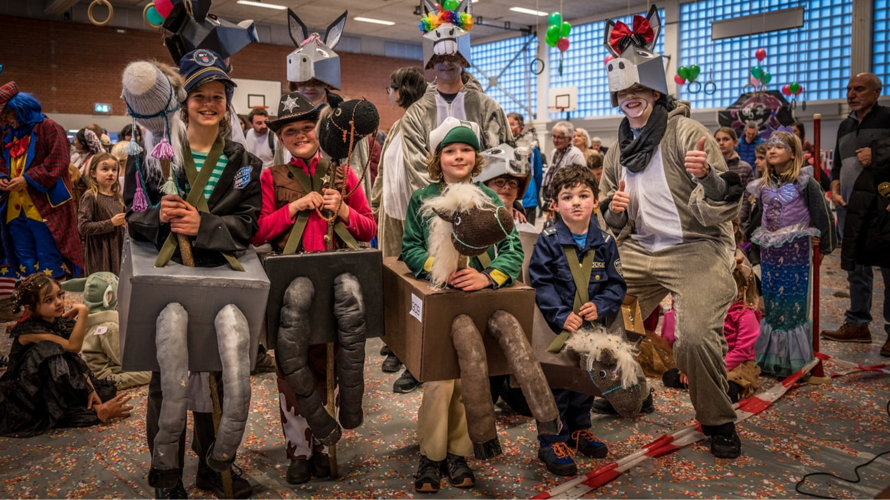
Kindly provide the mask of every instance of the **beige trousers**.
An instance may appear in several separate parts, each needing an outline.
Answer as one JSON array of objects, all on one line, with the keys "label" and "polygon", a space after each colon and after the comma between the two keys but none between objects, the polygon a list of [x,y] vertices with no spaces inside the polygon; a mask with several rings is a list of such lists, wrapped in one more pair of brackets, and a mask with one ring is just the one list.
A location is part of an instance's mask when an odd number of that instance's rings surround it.
[{"label": "beige trousers", "polygon": [[424,392],[422,402],[418,412],[418,438],[421,454],[434,461],[440,461],[446,458],[447,453],[465,457],[473,455],[473,446],[468,433],[465,409],[462,400],[461,380],[446,380],[425,383],[423,387]]}]

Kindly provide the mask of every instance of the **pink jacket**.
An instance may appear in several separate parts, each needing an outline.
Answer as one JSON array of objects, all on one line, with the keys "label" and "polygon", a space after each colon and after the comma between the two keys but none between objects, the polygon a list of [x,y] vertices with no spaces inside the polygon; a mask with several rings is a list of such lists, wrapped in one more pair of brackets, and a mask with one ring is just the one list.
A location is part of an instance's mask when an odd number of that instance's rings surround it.
[{"label": "pink jacket", "polygon": [[[255,245],[260,245],[268,242],[292,228],[296,219],[290,217],[288,205],[276,210],[275,190],[272,173],[269,169],[265,169],[260,176],[262,195],[262,209],[258,221],[259,229],[251,241]],[[348,224],[344,222],[349,232],[359,241],[368,242],[376,235],[377,226],[365,194],[360,186],[358,189],[345,201],[350,209]],[[327,231],[327,223],[314,210],[310,215],[302,239],[303,251],[325,251],[324,237]],[[295,166],[303,169],[308,175],[313,176],[320,157],[317,153],[308,167],[303,160],[296,158],[291,161]],[[351,192],[358,184],[358,178],[351,168],[347,168],[348,173],[347,184],[347,192]]]},{"label": "pink jacket", "polygon": [[728,345],[728,352],[724,359],[727,372],[743,363],[755,359],[755,344],[760,332],[759,326],[762,315],[761,311],[744,306],[744,301],[738,301],[731,305],[724,322],[724,332]]}]

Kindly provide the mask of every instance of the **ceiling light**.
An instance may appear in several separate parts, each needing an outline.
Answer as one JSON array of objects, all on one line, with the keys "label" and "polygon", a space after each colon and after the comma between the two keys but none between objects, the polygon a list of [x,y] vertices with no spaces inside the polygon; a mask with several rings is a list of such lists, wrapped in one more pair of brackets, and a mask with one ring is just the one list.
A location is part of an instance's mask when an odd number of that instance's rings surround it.
[{"label": "ceiling light", "polygon": [[395,24],[395,22],[388,21],[362,17],[354,17],[353,19],[356,21],[371,23],[385,25],[390,26]]},{"label": "ceiling light", "polygon": [[257,7],[261,7],[279,10],[286,10],[288,7],[281,5],[268,3],[264,3],[260,1],[242,0],[238,0],[237,3],[239,4]]},{"label": "ceiling light", "polygon": [[549,13],[518,7],[514,7],[509,9],[511,11],[527,14],[539,16],[547,16]]}]

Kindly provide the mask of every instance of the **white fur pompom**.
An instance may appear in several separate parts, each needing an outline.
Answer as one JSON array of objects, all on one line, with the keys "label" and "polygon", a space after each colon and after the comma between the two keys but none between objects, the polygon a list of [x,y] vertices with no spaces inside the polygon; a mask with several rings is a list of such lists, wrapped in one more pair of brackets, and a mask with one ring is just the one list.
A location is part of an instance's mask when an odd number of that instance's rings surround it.
[{"label": "white fur pompom", "polygon": [[628,388],[636,384],[639,378],[643,376],[642,369],[635,357],[638,353],[637,346],[620,335],[609,333],[606,328],[596,323],[592,327],[579,330],[571,334],[565,345],[570,349],[587,356],[587,371],[593,370],[593,364],[600,359],[601,355],[606,351],[610,351],[617,362],[617,372],[620,374],[623,388]]}]

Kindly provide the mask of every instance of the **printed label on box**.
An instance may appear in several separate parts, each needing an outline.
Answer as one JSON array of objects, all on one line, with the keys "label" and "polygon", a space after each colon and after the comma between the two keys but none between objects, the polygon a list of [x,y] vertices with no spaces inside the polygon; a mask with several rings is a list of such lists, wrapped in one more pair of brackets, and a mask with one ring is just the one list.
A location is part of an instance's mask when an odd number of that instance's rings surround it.
[{"label": "printed label on box", "polygon": [[108,328],[104,326],[100,326],[99,328],[98,326],[94,332],[94,335],[101,335],[107,332]]},{"label": "printed label on box", "polygon": [[422,299],[416,295],[412,293],[412,301],[410,314],[418,320],[422,322],[423,304]]}]

